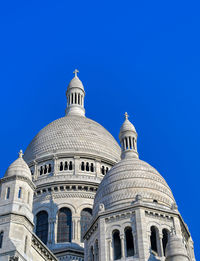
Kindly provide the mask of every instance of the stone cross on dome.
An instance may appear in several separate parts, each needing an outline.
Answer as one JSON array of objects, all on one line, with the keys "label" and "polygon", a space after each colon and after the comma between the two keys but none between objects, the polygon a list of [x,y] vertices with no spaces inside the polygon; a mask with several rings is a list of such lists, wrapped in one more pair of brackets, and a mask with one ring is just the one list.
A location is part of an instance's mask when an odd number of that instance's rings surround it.
[{"label": "stone cross on dome", "polygon": [[22,158],[23,154],[24,155],[22,150],[20,150],[18,154],[19,154],[19,158]]},{"label": "stone cross on dome", "polygon": [[79,73],[79,72],[76,68],[73,73],[75,74],[75,77],[77,77],[77,73]]},{"label": "stone cross on dome", "polygon": [[126,111],[124,115],[126,120],[127,119],[128,119],[129,116],[127,112]]}]

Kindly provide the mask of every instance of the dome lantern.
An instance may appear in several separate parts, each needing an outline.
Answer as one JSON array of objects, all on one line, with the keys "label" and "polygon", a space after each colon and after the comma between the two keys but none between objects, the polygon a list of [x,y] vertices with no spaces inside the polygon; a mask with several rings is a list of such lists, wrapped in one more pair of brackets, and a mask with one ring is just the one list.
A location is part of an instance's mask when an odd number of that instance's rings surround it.
[{"label": "dome lantern", "polygon": [[121,157],[122,159],[126,158],[130,158],[135,157],[133,158],[138,158],[137,145],[137,133],[134,126],[133,125],[129,120],[128,118],[129,116],[126,111],[125,116],[125,120],[120,129],[119,140],[120,138],[121,150]]},{"label": "dome lantern", "polygon": [[66,93],[67,101],[66,116],[69,115],[85,116],[84,101],[85,93],[84,88],[82,83],[78,77],[77,74],[79,72],[76,68],[74,72],[73,72],[75,75],[73,79],[70,82],[67,89]]}]

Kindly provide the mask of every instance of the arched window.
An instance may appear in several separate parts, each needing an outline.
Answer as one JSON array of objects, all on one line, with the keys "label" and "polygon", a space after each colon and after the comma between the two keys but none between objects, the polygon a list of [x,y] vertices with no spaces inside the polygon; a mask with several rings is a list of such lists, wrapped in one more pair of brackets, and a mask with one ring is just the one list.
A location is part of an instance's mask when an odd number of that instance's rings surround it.
[{"label": "arched window", "polygon": [[81,170],[84,171],[85,169],[84,162],[82,162],[81,165]]},{"label": "arched window", "polygon": [[47,166],[45,164],[44,170],[44,174],[48,173],[47,172]]},{"label": "arched window", "polygon": [[151,250],[155,252],[156,253],[158,253],[157,240],[157,228],[154,226],[152,226],[151,229],[151,234],[150,238],[151,244]]},{"label": "arched window", "polygon": [[86,162],[86,171],[89,171],[89,164],[90,163]]},{"label": "arched window", "polygon": [[122,257],[121,252],[121,245],[120,234],[118,230],[117,230],[113,232],[113,240],[114,256],[114,260],[117,260],[121,258]]},{"label": "arched window", "polygon": [[70,161],[69,164],[69,170],[72,170],[72,161]]},{"label": "arched window", "polygon": [[132,146],[132,141],[130,136],[129,139],[129,145],[130,149],[134,148]]},{"label": "arched window", "polygon": [[94,165],[95,164],[91,163],[91,168],[90,166],[91,172],[94,172]]},{"label": "arched window", "polygon": [[80,106],[80,94],[78,94],[78,103]]},{"label": "arched window", "polygon": [[90,251],[90,260],[93,261],[94,261],[94,251],[93,246],[91,246]]},{"label": "arched window", "polygon": [[9,199],[10,195],[10,187],[7,188],[6,199]]},{"label": "arched window", "polygon": [[40,175],[44,174],[43,173],[43,167],[41,165],[40,170]]},{"label": "arched window", "polygon": [[51,164],[49,164],[48,171],[48,173],[51,173]]},{"label": "arched window", "polygon": [[90,224],[90,223],[92,216],[92,209],[88,208],[84,208],[81,212],[81,217],[80,221],[81,227],[81,242],[83,242],[83,236],[87,230]]},{"label": "arched window", "polygon": [[73,92],[71,95],[71,104],[73,104]]},{"label": "arched window", "polygon": [[40,211],[36,216],[36,234],[41,240],[44,244],[47,244],[48,234],[48,213],[45,211]]},{"label": "arched window", "polygon": [[60,171],[63,171],[63,162],[60,162]]},{"label": "arched window", "polygon": [[107,166],[106,168],[106,173],[107,173],[109,169],[108,168]]},{"label": "arched window", "polygon": [[58,212],[58,219],[57,236],[57,241],[58,243],[63,242],[71,242],[72,232],[72,217],[71,210],[68,208],[61,208]]},{"label": "arched window", "polygon": [[2,232],[4,231],[0,232],[0,248],[2,248],[3,242],[3,236],[4,232]]},{"label": "arched window", "polygon": [[64,168],[64,170],[68,170],[68,163],[69,162],[65,161]]},{"label": "arched window", "polygon": [[162,240],[163,248],[164,257],[165,255],[167,242],[168,242],[169,231],[167,229],[163,229],[162,232],[163,236]]},{"label": "arched window", "polygon": [[102,166],[101,171],[104,176],[105,173],[105,168],[106,167]]},{"label": "arched window", "polygon": [[98,261],[99,259],[99,251],[98,240],[96,240],[95,243],[95,261]]},{"label": "arched window", "polygon": [[18,198],[21,198],[22,192],[22,187],[19,187],[18,194]]},{"label": "arched window", "polygon": [[134,256],[134,243],[133,238],[132,229],[133,228],[129,227],[125,229],[125,234],[126,250],[126,257],[129,257]]},{"label": "arched window", "polygon": [[77,104],[77,93],[75,93],[75,104]]}]

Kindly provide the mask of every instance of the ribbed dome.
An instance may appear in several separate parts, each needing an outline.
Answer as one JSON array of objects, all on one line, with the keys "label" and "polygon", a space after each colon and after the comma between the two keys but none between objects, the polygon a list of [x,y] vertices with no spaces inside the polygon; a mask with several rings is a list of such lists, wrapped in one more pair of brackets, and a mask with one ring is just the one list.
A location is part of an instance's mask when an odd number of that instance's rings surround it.
[{"label": "ribbed dome", "polygon": [[67,89],[68,90],[72,88],[79,88],[83,90],[84,92],[84,88],[83,85],[81,81],[78,77],[79,76],[75,76],[70,82]]},{"label": "ribbed dome", "polygon": [[120,148],[118,144],[111,134],[103,127],[101,125],[94,121],[85,117],[68,115],[62,118],[56,120],[51,123],[41,130],[35,137],[29,145],[26,150],[24,155],[24,159],[28,162],[40,157],[51,155],[59,153],[69,153],[73,155],[82,154],[88,154],[99,157],[109,159],[115,162],[119,161],[120,157]]},{"label": "ribbed dome", "polygon": [[122,160],[111,168],[111,169],[104,178],[99,187],[95,198],[93,215],[97,214],[100,202],[104,204],[106,210],[109,209],[116,209],[121,207],[128,206],[135,201],[136,195],[141,195],[144,201],[153,202],[153,200],[157,200],[159,204],[160,203],[166,206],[171,207],[172,203],[174,203],[174,199],[171,191],[169,187],[163,177],[152,167],[147,163],[136,158]]},{"label": "ribbed dome", "polygon": [[136,133],[136,130],[132,123],[127,119],[129,118],[125,119],[125,120],[120,129],[120,133],[122,133],[128,131],[132,131]]},{"label": "ribbed dome", "polygon": [[4,177],[8,177],[12,176],[17,175],[23,176],[28,178],[31,179],[31,174],[30,170],[28,166],[21,156],[11,164],[8,168],[6,172]]}]

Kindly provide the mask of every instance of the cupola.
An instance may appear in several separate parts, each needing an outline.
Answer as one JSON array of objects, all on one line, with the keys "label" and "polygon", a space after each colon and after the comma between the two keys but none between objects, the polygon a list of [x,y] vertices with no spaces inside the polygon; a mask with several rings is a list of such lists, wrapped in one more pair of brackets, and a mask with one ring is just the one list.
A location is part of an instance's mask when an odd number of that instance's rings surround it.
[{"label": "cupola", "polygon": [[70,82],[67,89],[66,93],[67,101],[66,116],[69,115],[85,116],[84,101],[85,93],[83,85],[81,81],[78,77],[77,74],[79,72],[76,68],[74,72],[75,75],[73,79]]},{"label": "cupola", "polygon": [[138,158],[137,145],[137,133],[135,128],[131,122],[129,121],[127,111],[125,114],[125,120],[120,129],[119,140],[120,138],[121,148],[121,157],[122,159],[126,158],[130,158],[135,157],[133,158]]}]

